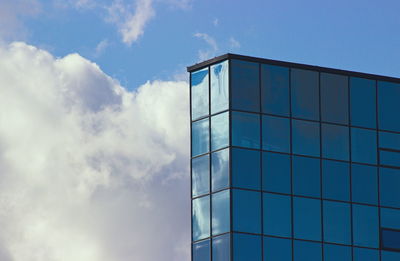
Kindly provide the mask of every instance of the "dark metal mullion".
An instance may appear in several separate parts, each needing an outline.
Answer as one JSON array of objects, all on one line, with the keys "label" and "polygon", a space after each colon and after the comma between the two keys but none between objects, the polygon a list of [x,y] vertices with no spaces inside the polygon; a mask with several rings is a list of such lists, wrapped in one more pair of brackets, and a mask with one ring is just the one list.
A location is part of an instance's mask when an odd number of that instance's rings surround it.
[{"label": "dark metal mullion", "polygon": [[[189,165],[190,163],[190,210],[191,210],[190,214],[191,218],[190,226],[191,234],[190,233],[191,239],[191,247],[190,245],[191,251],[191,260],[193,260],[193,211],[193,198],[192,200],[193,195],[192,190],[193,192],[192,183],[192,160],[191,158]],[[192,158],[192,85],[191,83],[192,75],[190,72],[189,79],[189,103],[190,129],[189,128],[190,134],[190,155]]]},{"label": "dark metal mullion", "polygon": [[[354,259],[354,238],[353,234],[354,230],[353,225],[353,197],[352,192],[353,194],[352,183],[352,138],[351,133],[352,127],[348,127],[348,139],[349,159],[348,157],[349,163],[349,179],[350,183],[349,187],[350,191],[350,231],[351,247],[351,257],[353,261]],[[350,77],[347,77],[348,87],[348,124],[351,125],[352,118],[351,117],[351,84]]]},{"label": "dark metal mullion", "polygon": [[321,72],[318,71],[318,85],[319,113],[319,129],[320,161],[320,219],[321,225],[320,223],[321,231],[321,248],[322,260],[324,260],[324,245],[325,247],[324,240],[324,231],[323,212],[323,167],[322,169],[323,164],[322,155],[323,157],[322,148],[322,111],[321,106],[322,108],[321,102],[322,104],[321,93]]},{"label": "dark metal mullion", "polygon": [[289,82],[288,80],[289,86],[288,90],[289,106],[289,113],[290,135],[290,183],[291,203],[290,201],[291,207],[291,238],[292,236],[291,243],[291,251],[292,261],[294,260],[294,200],[293,179],[293,141],[292,137],[293,133],[292,126],[292,118],[291,120],[292,114],[292,95],[291,91],[292,87],[291,78],[291,74],[292,68],[288,68],[288,76]]},{"label": "dark metal mullion", "polygon": [[209,216],[210,236],[210,242],[209,240],[210,248],[210,260],[212,261],[213,259],[212,255],[213,241],[212,232],[213,234],[212,227],[212,196],[213,198],[212,191],[212,155],[211,150],[212,152],[211,133],[211,127],[212,129],[211,122],[211,79],[210,66],[208,66],[208,76],[209,74],[208,81],[208,106],[209,134],[209,160],[208,158],[209,164],[209,209],[210,207]]},{"label": "dark metal mullion", "polygon": [[378,81],[375,81],[375,92],[376,96],[375,99],[376,105],[375,103],[376,117],[376,147],[377,167],[376,165],[377,173],[376,172],[377,176],[378,198],[378,217],[379,225],[378,229],[379,253],[379,260],[381,261],[382,259],[382,250],[381,229],[381,214],[380,185],[380,159],[379,148],[380,144],[379,139],[379,106],[378,101],[379,103],[378,94],[379,96],[378,85]]},{"label": "dark metal mullion", "polygon": [[264,224],[263,219],[264,221],[264,217],[263,192],[263,179],[262,175],[263,171],[262,172],[263,164],[262,165],[263,156],[262,149],[263,145],[262,124],[262,114],[261,116],[262,110],[262,90],[261,92],[262,86],[262,82],[261,84],[262,79],[261,75],[262,71],[261,69],[261,65],[260,63],[258,64],[259,68],[259,111],[260,137],[260,151],[259,149],[260,165],[259,173],[260,175],[260,188],[261,192],[259,192],[261,197],[261,201],[260,199],[261,205],[261,260],[264,260]]},{"label": "dark metal mullion", "polygon": [[229,147],[230,145],[229,152],[229,193],[230,207],[229,205],[230,213],[230,247],[229,252],[230,250],[230,255],[229,259],[233,261],[233,200],[232,195],[233,197],[232,186],[232,113],[231,106],[232,102],[231,75],[231,62],[229,58],[228,63],[228,98],[229,120]]}]

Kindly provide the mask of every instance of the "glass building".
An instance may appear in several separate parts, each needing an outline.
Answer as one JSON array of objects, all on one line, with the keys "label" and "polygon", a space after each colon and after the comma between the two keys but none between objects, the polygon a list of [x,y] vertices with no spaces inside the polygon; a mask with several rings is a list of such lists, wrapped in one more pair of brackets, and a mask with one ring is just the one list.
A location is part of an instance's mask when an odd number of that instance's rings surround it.
[{"label": "glass building", "polygon": [[227,54],[190,67],[191,113],[191,192],[192,230],[192,261],[400,261],[400,79],[327,68],[235,55]]}]

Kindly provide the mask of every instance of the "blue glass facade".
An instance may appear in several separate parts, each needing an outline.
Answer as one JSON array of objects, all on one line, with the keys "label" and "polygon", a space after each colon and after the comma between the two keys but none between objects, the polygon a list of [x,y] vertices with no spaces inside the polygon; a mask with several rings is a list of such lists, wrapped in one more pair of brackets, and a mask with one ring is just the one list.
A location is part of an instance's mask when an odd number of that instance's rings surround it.
[{"label": "blue glass facade", "polygon": [[191,157],[192,261],[199,261],[376,261],[400,261],[400,79],[248,57],[233,55],[226,55],[189,68],[191,75]]}]

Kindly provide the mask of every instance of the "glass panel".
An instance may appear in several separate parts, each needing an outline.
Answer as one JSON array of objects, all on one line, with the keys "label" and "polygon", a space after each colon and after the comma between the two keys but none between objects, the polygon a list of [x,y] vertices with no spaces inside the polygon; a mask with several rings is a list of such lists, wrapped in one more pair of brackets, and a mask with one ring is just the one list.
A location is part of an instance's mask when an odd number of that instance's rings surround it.
[{"label": "glass panel", "polygon": [[261,236],[234,233],[233,236],[233,256],[234,256],[233,260],[236,261],[261,261],[262,259],[262,250],[261,252],[262,245],[261,240]]},{"label": "glass panel", "polygon": [[324,241],[334,243],[351,244],[351,221],[350,204],[344,203],[327,201],[323,201],[324,239]]},{"label": "glass panel", "polygon": [[230,259],[230,234],[226,234],[213,238],[212,241],[212,251],[213,261],[229,261]]},{"label": "glass panel", "polygon": [[363,129],[355,128],[351,128],[351,149],[352,161],[355,162],[375,164],[377,163],[377,135],[376,131],[367,130]]},{"label": "glass panel", "polygon": [[209,111],[209,79],[208,68],[203,69],[191,74],[191,87],[192,95],[191,99],[192,107],[192,121],[200,117],[208,115]]},{"label": "glass panel", "polygon": [[209,157],[210,156],[207,155],[193,159],[192,160],[192,196],[195,197],[200,195],[209,193]]},{"label": "glass panel", "polygon": [[398,113],[400,110],[400,84],[385,82],[378,81],[378,102],[379,128],[383,130],[395,131],[400,132],[400,121],[396,119],[398,119]]},{"label": "glass panel", "polygon": [[221,148],[226,147],[229,145],[229,114],[230,113],[227,112],[220,114],[211,117],[211,146],[212,150],[216,150]]},{"label": "glass panel", "polygon": [[225,190],[214,194],[212,194],[212,234],[215,235],[227,232],[229,232],[230,228],[230,195],[229,190]]},{"label": "glass panel", "polygon": [[383,148],[392,148],[390,149],[400,150],[400,134],[394,133],[384,132],[380,131],[379,134],[379,139],[380,147]]},{"label": "glass panel", "polygon": [[324,245],[324,261],[352,261],[352,251],[350,247],[337,245],[325,244]]},{"label": "glass panel", "polygon": [[400,250],[400,231],[398,230],[381,229],[382,243],[382,248],[389,250]]},{"label": "glass panel", "polygon": [[211,113],[214,114],[221,111],[227,110],[229,107],[229,67],[228,60],[220,63],[210,66],[211,82]]},{"label": "glass panel", "polygon": [[379,251],[377,250],[362,248],[353,248],[353,255],[354,261],[379,261]]},{"label": "glass panel", "polygon": [[280,195],[267,193],[263,193],[263,222],[264,234],[278,236],[287,237],[291,237],[291,197],[289,196]]},{"label": "glass panel", "polygon": [[382,168],[380,168],[380,190],[381,198],[380,196],[381,204],[382,206],[395,207],[400,208],[400,170],[396,169]]},{"label": "glass panel", "polygon": [[353,215],[353,245],[360,246],[378,248],[379,246],[379,223],[378,208],[369,206],[353,204],[353,209],[352,207]]},{"label": "glass panel", "polygon": [[295,238],[321,241],[321,202],[320,200],[305,198],[293,197],[294,225],[293,223],[294,236]]},{"label": "glass panel", "polygon": [[322,168],[323,172],[322,178],[323,184],[322,193],[323,191],[323,198],[328,199],[341,200],[345,201],[349,201],[350,197],[350,184],[349,165],[348,163],[332,161],[327,160],[323,160]]},{"label": "glass panel", "polygon": [[205,196],[205,197],[198,198],[193,200],[192,202],[193,206],[192,220],[193,230],[193,241],[194,241],[206,238],[210,236],[210,200],[209,196]]},{"label": "glass panel", "polygon": [[286,116],[289,116],[289,68],[277,66],[261,64],[261,82],[262,112]]},{"label": "glass panel", "polygon": [[231,80],[232,102],[232,109],[237,110],[243,110],[247,111],[260,112],[260,100],[259,77],[259,64],[257,63],[250,62],[238,60],[231,60]]},{"label": "glass panel", "polygon": [[209,151],[209,120],[207,117],[206,119],[200,120],[192,123],[192,156],[195,156],[206,153]]},{"label": "glass panel", "polygon": [[260,116],[256,114],[237,112],[232,112],[232,145],[237,146],[260,149]]},{"label": "glass panel", "polygon": [[305,241],[299,241],[295,240],[294,243],[294,261],[322,261],[322,248],[320,243],[309,242]]},{"label": "glass panel", "polygon": [[320,168],[320,159],[311,158],[298,156],[293,156],[293,193],[296,195],[316,197],[321,197]]},{"label": "glass panel", "polygon": [[399,152],[395,152],[391,151],[380,150],[380,164],[384,166],[387,166],[400,167],[400,150]]},{"label": "glass panel", "polygon": [[251,191],[233,189],[233,199],[233,230],[235,231],[261,234],[261,193]]},{"label": "glass panel", "polygon": [[210,261],[210,244],[209,240],[204,240],[206,241],[203,241],[193,244],[193,261]]},{"label": "glass panel", "polygon": [[400,210],[395,209],[381,208],[381,226],[383,227],[395,229],[400,229]]},{"label": "glass panel", "polygon": [[286,193],[289,194],[291,193],[290,174],[290,157],[289,155],[267,152],[262,152],[262,174],[263,190],[274,192]]},{"label": "glass panel", "polygon": [[346,124],[348,124],[349,120],[348,99],[348,77],[341,75],[326,73],[321,73],[321,120],[327,122]]},{"label": "glass panel", "polygon": [[268,150],[281,152],[285,152],[290,153],[290,123],[289,119],[270,116],[265,116],[265,114],[262,118],[262,146],[264,150]]},{"label": "glass panel", "polygon": [[377,169],[376,167],[356,164],[352,164],[352,170],[351,174],[352,178],[352,201],[354,202],[370,204],[378,204],[378,188],[377,181],[378,183]]},{"label": "glass panel", "polygon": [[376,128],[376,92],[375,81],[361,78],[350,77],[350,95],[351,103],[350,101],[351,111],[351,125],[356,126],[371,128]]},{"label": "glass panel", "polygon": [[220,151],[211,154],[212,162],[211,168],[212,190],[213,192],[219,190],[226,188],[229,186],[229,149],[225,149]]},{"label": "glass panel", "polygon": [[348,127],[341,126],[328,124],[322,124],[322,156],[325,158],[344,160],[349,161],[349,131]]},{"label": "glass panel", "polygon": [[319,124],[314,122],[310,122],[297,120],[292,120],[292,126],[293,130],[292,135],[292,139],[293,153],[296,154],[315,156],[320,157],[320,145],[319,128]]},{"label": "glass panel", "polygon": [[292,116],[297,118],[301,118],[313,120],[319,120],[319,77],[318,72],[299,69],[291,69],[291,78]]},{"label": "glass panel", "polygon": [[400,254],[399,252],[383,251],[382,252],[381,261],[399,261],[400,259]]},{"label": "glass panel", "polygon": [[265,237],[264,238],[263,242],[264,252],[264,261],[292,261],[292,241],[288,239]]},{"label": "glass panel", "polygon": [[261,185],[260,152],[258,151],[242,149],[234,148],[232,151],[232,171],[231,169],[232,177],[232,186],[235,187],[261,190]]}]

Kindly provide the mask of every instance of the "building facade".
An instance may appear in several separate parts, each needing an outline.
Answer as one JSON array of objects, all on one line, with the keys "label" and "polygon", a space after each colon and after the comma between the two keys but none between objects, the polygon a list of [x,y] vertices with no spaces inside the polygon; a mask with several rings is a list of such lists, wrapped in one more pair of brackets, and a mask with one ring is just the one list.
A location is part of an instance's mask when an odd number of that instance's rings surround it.
[{"label": "building facade", "polygon": [[227,54],[187,68],[190,73],[191,107],[191,163],[192,261],[400,261],[400,79],[375,75]]}]

